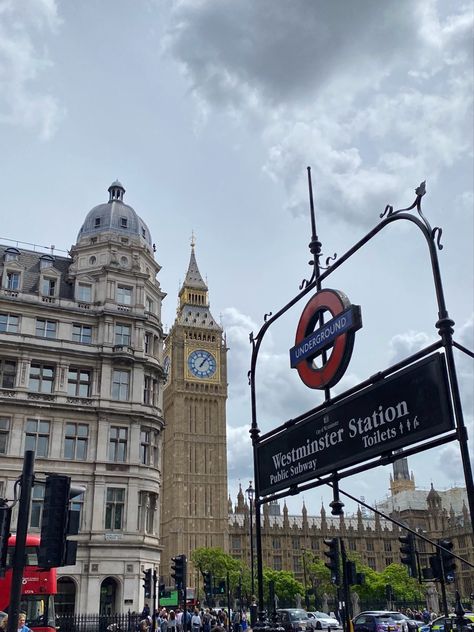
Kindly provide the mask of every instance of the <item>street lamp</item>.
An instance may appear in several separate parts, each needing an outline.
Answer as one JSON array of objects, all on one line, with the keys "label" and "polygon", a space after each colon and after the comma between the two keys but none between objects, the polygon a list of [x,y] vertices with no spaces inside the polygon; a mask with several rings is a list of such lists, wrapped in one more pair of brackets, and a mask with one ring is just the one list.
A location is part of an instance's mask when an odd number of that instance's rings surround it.
[{"label": "street lamp", "polygon": [[251,585],[252,599],[255,593],[254,576],[254,566],[253,543],[253,507],[254,495],[255,491],[252,485],[252,481],[249,481],[249,486],[246,491],[247,496],[249,501],[249,508],[250,512],[249,516],[250,520],[250,555],[251,577]]}]

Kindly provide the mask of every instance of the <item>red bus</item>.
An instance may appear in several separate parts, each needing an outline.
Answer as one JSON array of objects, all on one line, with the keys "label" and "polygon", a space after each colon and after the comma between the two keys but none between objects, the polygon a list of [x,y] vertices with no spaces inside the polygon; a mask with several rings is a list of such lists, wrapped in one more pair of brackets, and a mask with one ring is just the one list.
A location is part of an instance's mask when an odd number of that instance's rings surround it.
[{"label": "red bus", "polygon": [[[54,596],[57,592],[57,582],[56,569],[42,570],[37,565],[37,556],[40,539],[38,535],[27,535],[26,544],[25,566],[23,576],[20,611],[26,613],[27,625],[35,632],[56,632],[54,601]],[[11,567],[16,540],[16,536],[9,537],[8,548],[7,566],[4,577],[0,577],[0,610],[8,613],[10,598],[10,593],[12,578],[12,571]]]}]

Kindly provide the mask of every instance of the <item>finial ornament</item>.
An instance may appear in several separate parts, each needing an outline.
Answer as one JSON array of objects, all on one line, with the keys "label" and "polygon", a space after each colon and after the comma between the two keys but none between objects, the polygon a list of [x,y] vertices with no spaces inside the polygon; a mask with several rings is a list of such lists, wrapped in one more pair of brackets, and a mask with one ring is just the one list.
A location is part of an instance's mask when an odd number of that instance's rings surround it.
[{"label": "finial ornament", "polygon": [[194,230],[192,230],[191,241],[191,248],[194,249],[196,241],[195,242],[195,237]]},{"label": "finial ornament", "polygon": [[439,226],[432,229],[427,219],[424,215],[421,208],[421,199],[426,193],[426,181],[423,181],[415,190],[416,196],[415,200],[409,207],[396,210],[390,205],[386,205],[384,211],[380,215],[380,219],[401,213],[410,211],[415,208],[429,233],[432,240],[435,241],[439,250],[443,250],[443,245],[441,244],[442,230]]}]

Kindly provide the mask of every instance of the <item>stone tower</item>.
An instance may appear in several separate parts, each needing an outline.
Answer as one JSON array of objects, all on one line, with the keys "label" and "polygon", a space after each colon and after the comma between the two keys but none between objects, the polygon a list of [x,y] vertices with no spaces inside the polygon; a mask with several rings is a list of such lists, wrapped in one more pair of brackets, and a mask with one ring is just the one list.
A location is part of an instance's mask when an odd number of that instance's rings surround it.
[{"label": "stone tower", "polygon": [[404,491],[415,491],[415,481],[413,476],[413,472],[410,476],[408,465],[408,461],[406,457],[403,457],[393,463],[393,474],[390,475],[390,486],[391,494],[394,495]]},{"label": "stone tower", "polygon": [[[163,475],[162,534],[163,551],[161,574],[168,579],[171,558],[183,553],[189,558],[193,550],[199,547],[215,547],[228,548],[228,525],[226,427],[227,374],[225,341],[222,330],[210,312],[208,288],[199,271],[192,241],[189,265],[185,280],[180,290],[177,317],[165,341],[164,362],[168,377],[164,392],[164,414],[165,418]],[[188,584],[193,587],[196,579],[188,562]]]}]

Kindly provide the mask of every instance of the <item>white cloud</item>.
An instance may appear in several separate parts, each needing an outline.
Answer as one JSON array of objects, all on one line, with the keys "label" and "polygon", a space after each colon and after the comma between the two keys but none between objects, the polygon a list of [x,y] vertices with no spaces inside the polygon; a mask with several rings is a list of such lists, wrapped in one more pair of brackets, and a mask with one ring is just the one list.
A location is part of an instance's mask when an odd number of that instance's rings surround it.
[{"label": "white cloud", "polygon": [[0,5],[0,76],[0,123],[25,127],[36,131],[43,140],[47,140],[55,133],[60,115],[60,109],[55,98],[47,93],[41,83],[48,68],[51,64],[44,51],[44,33],[48,34],[56,29],[60,23],[55,0],[49,0],[16,2],[4,0]]},{"label": "white cloud", "polygon": [[204,104],[208,114],[214,108],[231,113],[240,125],[258,125],[268,151],[263,170],[274,179],[284,182],[287,192],[287,208],[294,214],[307,213],[305,181],[301,176],[306,165],[312,164],[318,189],[318,201],[325,211],[340,219],[365,223],[367,215],[395,202],[408,181],[413,187],[428,176],[433,184],[442,170],[471,155],[472,135],[472,6],[468,4],[450,7],[451,13],[445,15],[446,7],[433,0],[417,2],[346,4],[343,14],[335,3],[311,3],[301,0],[289,4],[263,0],[257,3],[248,0],[237,3],[187,0],[179,3],[173,14],[174,23],[166,40],[166,48],[180,63],[200,104]]}]

